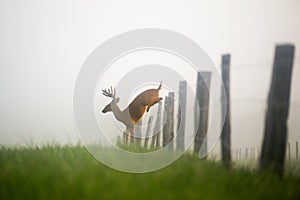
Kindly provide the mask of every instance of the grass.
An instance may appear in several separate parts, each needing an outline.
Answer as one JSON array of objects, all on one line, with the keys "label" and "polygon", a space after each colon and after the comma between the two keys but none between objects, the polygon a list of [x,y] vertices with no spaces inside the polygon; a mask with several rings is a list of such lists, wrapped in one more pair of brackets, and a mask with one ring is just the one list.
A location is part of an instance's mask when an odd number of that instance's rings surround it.
[{"label": "grass", "polygon": [[195,155],[185,155],[169,166],[158,171],[144,174],[132,174],[120,172],[109,168],[105,166],[96,160],[81,146],[54,146],[50,146],[23,148],[10,148],[2,147],[0,150],[0,199],[226,199],[285,199],[300,199],[300,177],[288,175],[281,180],[274,176],[255,172],[240,168],[236,169],[228,170],[222,167],[219,163],[200,160]]}]

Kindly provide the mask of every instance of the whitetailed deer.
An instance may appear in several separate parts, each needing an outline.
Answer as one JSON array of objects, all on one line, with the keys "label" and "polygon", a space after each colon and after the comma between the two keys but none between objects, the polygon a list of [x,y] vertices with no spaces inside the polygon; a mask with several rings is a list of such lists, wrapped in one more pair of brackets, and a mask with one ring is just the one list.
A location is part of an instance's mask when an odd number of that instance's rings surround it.
[{"label": "whitetailed deer", "polygon": [[128,141],[128,137],[127,137],[130,133],[131,138],[131,142],[134,143],[134,139],[135,133],[134,129],[135,125],[143,116],[147,109],[147,113],[151,107],[163,99],[159,96],[159,90],[161,89],[162,83],[162,81],[157,89],[149,89],[141,93],[130,103],[128,107],[123,110],[120,110],[118,103],[120,99],[119,97],[116,97],[116,90],[111,87],[108,89],[102,90],[104,96],[111,97],[113,100],[107,105],[106,105],[102,111],[104,113],[112,111],[117,120],[121,122],[126,126],[126,130],[124,134],[125,142],[127,145]]}]

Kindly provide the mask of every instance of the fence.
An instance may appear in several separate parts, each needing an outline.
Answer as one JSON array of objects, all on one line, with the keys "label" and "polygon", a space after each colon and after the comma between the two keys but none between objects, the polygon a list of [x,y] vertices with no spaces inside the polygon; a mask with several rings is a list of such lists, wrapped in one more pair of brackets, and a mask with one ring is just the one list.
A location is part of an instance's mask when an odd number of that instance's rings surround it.
[{"label": "fence", "polygon": [[[149,117],[148,125],[144,141],[142,142],[140,129],[136,129],[136,135],[137,137],[136,144],[145,148],[160,148],[161,146],[165,146],[172,142],[172,148],[183,150],[184,148],[185,129],[186,123],[185,119],[186,113],[187,92],[186,89],[187,85],[186,81],[181,81],[179,84],[179,101],[178,105],[175,105],[174,100],[174,93],[169,93],[168,96],[164,97],[164,102],[159,102],[156,121],[154,122],[152,117]],[[210,72],[198,72],[197,86],[196,91],[197,95],[196,100],[199,104],[200,110],[195,109],[195,121],[199,120],[199,127],[195,132],[194,151],[197,153],[202,145],[206,145],[204,139],[206,135],[208,125],[209,107],[209,95],[208,90],[210,86]],[[223,129],[223,136],[228,135],[224,138],[222,138],[222,156],[223,158],[227,151],[227,161],[229,164],[231,160],[249,160],[260,159],[262,150],[263,150],[260,146],[234,149],[231,149],[230,136],[230,109],[228,110],[225,117],[228,129]],[[277,94],[282,82],[274,76],[282,76],[284,72],[284,68],[280,75],[276,75],[277,70],[274,70],[273,75],[273,81],[271,82],[277,81],[273,89],[275,93],[269,96],[269,103],[265,106],[269,105],[271,110],[276,104],[276,107],[280,107],[285,106],[285,110],[289,108],[289,97],[283,100],[271,99],[279,96]],[[223,79],[225,86],[227,97],[227,107],[230,108],[229,88],[229,75],[230,55],[224,55],[222,60],[223,72]],[[286,48],[291,49],[289,45],[283,48],[282,53],[276,51],[276,53],[275,62],[274,66],[283,65],[282,63],[287,62],[287,65],[291,67],[293,58],[293,49],[292,47],[292,53],[287,53]],[[292,144],[287,142],[286,147],[286,159],[299,159],[298,146],[298,141]],[[178,107],[177,125],[181,123],[182,127],[177,126],[177,129],[173,129],[175,125],[174,121],[175,117],[174,107]],[[151,129],[151,124],[155,123],[155,130],[160,130],[155,133]],[[286,94],[280,96],[289,96],[288,87],[285,92]],[[299,100],[295,100],[290,103],[295,106]],[[278,117],[282,116],[281,110],[279,113],[276,111]],[[163,119],[167,122],[162,127],[162,119]],[[289,74],[286,77],[291,78],[291,69]],[[221,155],[213,153],[212,155],[217,157]],[[268,123],[273,123],[267,120],[265,126]],[[270,147],[270,143],[268,148],[274,149],[274,147]],[[288,111],[283,112],[288,114]],[[257,99],[261,101],[264,99]],[[267,125],[271,127],[273,125]],[[150,145],[149,140],[151,140]]]}]

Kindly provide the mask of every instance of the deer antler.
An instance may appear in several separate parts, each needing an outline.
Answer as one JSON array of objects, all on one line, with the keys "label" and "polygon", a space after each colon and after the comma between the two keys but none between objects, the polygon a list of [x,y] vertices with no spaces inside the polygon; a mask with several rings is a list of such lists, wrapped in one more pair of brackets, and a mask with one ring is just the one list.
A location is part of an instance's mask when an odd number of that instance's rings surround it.
[{"label": "deer antler", "polygon": [[111,87],[109,88],[111,89],[104,89],[102,90],[102,94],[105,96],[110,97],[114,99],[116,94],[116,89]]}]

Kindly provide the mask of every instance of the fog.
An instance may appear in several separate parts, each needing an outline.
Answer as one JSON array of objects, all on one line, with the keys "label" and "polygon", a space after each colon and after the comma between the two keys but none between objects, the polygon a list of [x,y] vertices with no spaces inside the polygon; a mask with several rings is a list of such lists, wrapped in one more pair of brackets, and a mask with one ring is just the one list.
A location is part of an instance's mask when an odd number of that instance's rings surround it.
[{"label": "fog", "polygon": [[[0,89],[1,93],[0,104],[0,143],[6,145],[16,145],[50,143],[78,143],[79,139],[73,118],[73,93],[77,75],[82,65],[92,51],[103,42],[115,35],[128,31],[141,28],[159,28],[172,30],[180,33],[190,38],[196,42],[205,50],[216,66],[220,70],[221,55],[225,53],[231,53],[231,99],[232,144],[234,148],[256,146],[260,145],[262,139],[267,97],[270,84],[275,45],[283,43],[293,43],[296,48],[292,81],[291,104],[288,124],[289,128],[289,141],[300,141],[300,126],[298,122],[300,117],[300,56],[299,52],[300,44],[300,2],[296,0],[277,1],[204,1],[152,1],[148,2],[140,1],[76,1],[0,0]],[[137,60],[142,63],[143,59]]]}]

